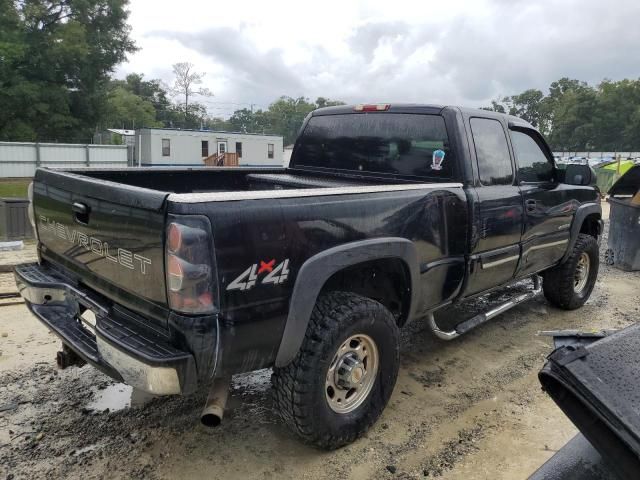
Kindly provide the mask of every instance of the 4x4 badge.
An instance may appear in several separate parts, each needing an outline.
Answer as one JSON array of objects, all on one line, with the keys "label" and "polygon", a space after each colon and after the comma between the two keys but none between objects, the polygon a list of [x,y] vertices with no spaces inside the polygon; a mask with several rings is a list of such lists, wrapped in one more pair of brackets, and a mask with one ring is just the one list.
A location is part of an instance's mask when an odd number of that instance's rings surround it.
[{"label": "4x4 badge", "polygon": [[[275,265],[277,260],[273,259],[269,261],[261,261],[252,265],[244,271],[227,286],[226,290],[248,290],[254,287],[258,282],[262,284],[281,284],[288,278],[289,272],[288,268],[289,258]],[[263,273],[267,273],[260,281],[258,276]]]}]

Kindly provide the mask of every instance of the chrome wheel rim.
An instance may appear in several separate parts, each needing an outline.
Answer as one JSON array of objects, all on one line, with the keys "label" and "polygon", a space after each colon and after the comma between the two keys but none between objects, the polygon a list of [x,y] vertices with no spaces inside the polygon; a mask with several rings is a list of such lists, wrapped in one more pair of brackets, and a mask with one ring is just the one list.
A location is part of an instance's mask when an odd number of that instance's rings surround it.
[{"label": "chrome wheel rim", "polygon": [[590,268],[590,258],[586,252],[583,252],[580,257],[576,266],[576,270],[574,276],[574,292],[579,293],[583,291],[586,285],[588,280]]},{"label": "chrome wheel rim", "polygon": [[363,403],[371,391],[375,382],[379,365],[379,356],[377,346],[370,336],[362,334],[357,334],[351,336],[342,343],[335,353],[326,375],[325,394],[328,405],[336,413],[345,414],[353,411]]}]

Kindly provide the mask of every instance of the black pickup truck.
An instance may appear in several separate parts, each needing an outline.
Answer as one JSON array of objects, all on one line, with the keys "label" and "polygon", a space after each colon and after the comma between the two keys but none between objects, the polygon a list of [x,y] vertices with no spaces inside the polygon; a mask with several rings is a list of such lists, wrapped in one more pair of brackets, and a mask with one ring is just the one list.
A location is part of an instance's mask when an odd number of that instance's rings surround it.
[{"label": "black pickup truck", "polygon": [[[592,291],[598,271],[598,238],[602,228],[600,198],[589,166],[556,167],[550,150],[539,132],[522,119],[486,111],[434,105],[358,105],[316,109],[303,124],[288,168],[268,169],[235,168],[78,170],[38,169],[32,187],[32,214],[37,231],[39,262],[16,268],[16,282],[31,311],[63,341],[60,366],[86,361],[116,379],[155,394],[189,394],[203,387],[212,388],[202,421],[212,425],[221,421],[230,375],[272,366],[275,403],[286,424],[304,440],[328,449],[353,441],[377,420],[391,396],[399,366],[399,329],[410,320],[423,317],[437,336],[448,341],[543,290],[550,303],[566,310],[581,307]],[[450,304],[529,278],[533,279],[533,289],[444,331],[438,324],[433,312]]]}]

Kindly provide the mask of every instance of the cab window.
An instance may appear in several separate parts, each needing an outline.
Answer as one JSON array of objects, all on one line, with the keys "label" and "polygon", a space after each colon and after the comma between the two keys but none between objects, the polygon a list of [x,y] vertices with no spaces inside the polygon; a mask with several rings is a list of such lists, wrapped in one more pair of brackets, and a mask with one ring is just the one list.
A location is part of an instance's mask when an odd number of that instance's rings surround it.
[{"label": "cab window", "polygon": [[513,182],[513,168],[508,147],[506,135],[502,125],[498,120],[483,118],[471,118],[470,122],[475,149],[480,182],[485,186],[498,185],[511,185]]},{"label": "cab window", "polygon": [[528,182],[548,182],[553,180],[554,176],[554,168],[551,161],[544,152],[536,139],[532,136],[524,132],[516,130],[511,130],[510,134],[518,168],[518,177],[519,181]]}]

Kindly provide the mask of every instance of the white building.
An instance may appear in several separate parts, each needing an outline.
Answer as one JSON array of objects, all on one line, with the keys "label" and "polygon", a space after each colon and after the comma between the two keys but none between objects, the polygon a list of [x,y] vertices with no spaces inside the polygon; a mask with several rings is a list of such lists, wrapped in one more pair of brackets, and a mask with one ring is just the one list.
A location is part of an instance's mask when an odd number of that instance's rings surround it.
[{"label": "white building", "polygon": [[103,145],[124,145],[133,147],[135,144],[135,138],[136,130],[110,128],[105,130],[95,133],[93,137],[93,143]]},{"label": "white building", "polygon": [[289,166],[294,146],[293,144],[284,147],[283,158],[283,163],[285,167]]},{"label": "white building", "polygon": [[143,166],[204,166],[204,159],[215,154],[236,154],[239,166],[283,166],[283,140],[282,136],[209,131],[154,128],[145,128],[136,131],[136,164]]}]

